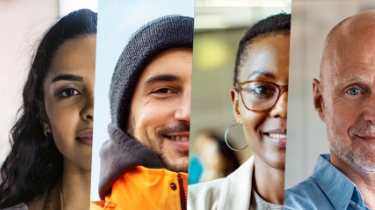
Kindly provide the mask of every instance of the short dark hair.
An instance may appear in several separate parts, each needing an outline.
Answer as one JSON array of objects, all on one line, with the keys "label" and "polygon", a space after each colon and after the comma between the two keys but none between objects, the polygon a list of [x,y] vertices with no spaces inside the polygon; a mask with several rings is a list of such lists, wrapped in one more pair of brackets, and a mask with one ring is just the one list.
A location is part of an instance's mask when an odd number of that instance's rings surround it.
[{"label": "short dark hair", "polygon": [[233,85],[235,86],[238,81],[239,67],[241,66],[242,62],[245,58],[243,58],[244,53],[248,48],[249,44],[251,44],[254,39],[258,37],[263,37],[273,35],[280,33],[288,35],[290,34],[291,24],[291,15],[286,13],[279,13],[281,14],[273,15],[261,20],[252,26],[245,34],[240,41],[239,46],[237,52],[235,65],[234,72],[234,81]]},{"label": "short dark hair", "polygon": [[22,106],[19,110],[20,117],[13,126],[10,133],[11,150],[1,168],[0,175],[0,209],[12,206],[22,202],[28,202],[52,189],[62,177],[63,169],[63,155],[58,151],[51,134],[47,138],[44,133],[43,121],[46,121],[46,115],[44,103],[43,83],[49,71],[51,63],[56,52],[62,44],[69,40],[86,35],[96,34],[97,28],[97,14],[87,9],[83,9],[70,13],[62,18],[49,29],[44,35],[33,57],[26,83],[23,89],[23,102]]}]

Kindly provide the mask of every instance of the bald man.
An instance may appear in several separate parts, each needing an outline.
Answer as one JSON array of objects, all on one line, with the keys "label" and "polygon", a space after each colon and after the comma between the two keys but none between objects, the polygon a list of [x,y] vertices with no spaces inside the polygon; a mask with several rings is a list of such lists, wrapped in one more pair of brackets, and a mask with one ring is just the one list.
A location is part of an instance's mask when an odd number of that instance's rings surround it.
[{"label": "bald man", "polygon": [[328,141],[330,146],[330,154],[324,154],[319,157],[312,175],[307,179],[285,192],[284,209],[340,209],[375,209],[375,10],[361,13],[343,20],[331,30],[326,39],[320,70],[320,81],[314,78],[313,83],[314,106],[321,120],[326,124]]}]

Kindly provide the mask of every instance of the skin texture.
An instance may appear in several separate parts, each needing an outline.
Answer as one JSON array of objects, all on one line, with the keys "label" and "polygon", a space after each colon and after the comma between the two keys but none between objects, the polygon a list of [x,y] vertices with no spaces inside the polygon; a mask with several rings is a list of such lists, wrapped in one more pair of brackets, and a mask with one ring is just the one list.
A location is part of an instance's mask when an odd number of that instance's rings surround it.
[{"label": "skin texture", "polygon": [[[286,135],[287,107],[288,91],[282,92],[280,97],[272,109],[265,111],[260,111],[256,112],[247,110],[237,92],[232,90],[231,94],[234,114],[238,123],[242,124],[243,129],[247,142],[254,153],[255,163],[255,174],[253,182],[255,189],[262,198],[269,202],[282,205],[283,201],[285,158],[285,137],[281,139],[272,138],[268,133],[277,133]],[[274,83],[280,85],[288,85],[289,61],[289,54],[290,36],[281,34],[268,35],[270,36],[256,38],[250,45],[240,68],[239,81],[241,82],[250,80],[265,81]]]},{"label": "skin texture", "polygon": [[[153,59],[145,68],[136,86],[131,105],[131,113],[128,133],[141,143],[157,154],[162,160],[168,169],[175,171],[187,172],[188,164],[189,140],[190,112],[191,84],[192,56],[192,50],[183,48],[174,48],[163,52]],[[178,137],[183,141],[177,141]]]},{"label": "skin texture", "polygon": [[[56,145],[59,150],[63,155],[64,165],[62,181],[62,185],[63,203],[64,209],[83,209],[88,208],[89,200],[90,179],[91,171],[91,161],[93,118],[94,88],[96,35],[88,35],[72,39],[67,41],[59,47],[54,56],[48,73],[44,83],[44,100],[46,113],[48,121],[44,123],[45,130],[52,135]],[[62,78],[61,75],[72,75],[69,77]]]},{"label": "skin texture", "polygon": [[365,204],[371,208],[375,208],[375,203],[374,199],[375,193],[375,85],[375,11],[369,11],[351,17],[338,24],[329,34],[327,38],[323,55],[320,74],[321,82],[316,79],[313,80],[314,106],[319,115],[320,119],[326,124],[328,138],[330,145],[331,163],[357,185],[365,199]]}]

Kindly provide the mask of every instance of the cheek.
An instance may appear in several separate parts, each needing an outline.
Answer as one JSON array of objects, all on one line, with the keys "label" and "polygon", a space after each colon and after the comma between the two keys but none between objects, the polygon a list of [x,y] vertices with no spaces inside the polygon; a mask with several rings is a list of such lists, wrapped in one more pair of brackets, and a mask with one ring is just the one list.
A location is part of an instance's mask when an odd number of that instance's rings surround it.
[{"label": "cheek", "polygon": [[241,117],[243,125],[244,134],[247,141],[247,142],[251,143],[251,141],[256,139],[260,137],[259,133],[258,132],[262,125],[265,119],[266,118],[264,113],[260,112],[253,112],[248,110],[242,106],[240,106]]},{"label": "cheek", "polygon": [[67,108],[62,107],[57,104],[50,103],[46,102],[46,111],[53,137],[56,144],[60,151],[63,147],[67,147],[74,142],[75,134],[75,127],[77,123],[80,114],[76,112],[78,111],[72,107]]},{"label": "cheek", "polygon": [[352,124],[354,124],[360,114],[360,109],[358,105],[355,102],[346,100],[337,100],[332,102],[331,106],[327,107],[326,108],[329,113],[329,121],[331,122],[332,126],[336,127],[342,131],[347,131]]},{"label": "cheek", "polygon": [[161,127],[162,123],[167,121],[167,116],[168,112],[165,110],[169,107],[164,105],[165,106],[158,106],[160,107],[152,106],[142,107],[142,109],[138,109],[134,114],[133,116],[135,121],[135,126],[134,128],[135,136],[139,138],[139,137],[143,138],[146,136],[154,136],[157,129],[157,128]]}]

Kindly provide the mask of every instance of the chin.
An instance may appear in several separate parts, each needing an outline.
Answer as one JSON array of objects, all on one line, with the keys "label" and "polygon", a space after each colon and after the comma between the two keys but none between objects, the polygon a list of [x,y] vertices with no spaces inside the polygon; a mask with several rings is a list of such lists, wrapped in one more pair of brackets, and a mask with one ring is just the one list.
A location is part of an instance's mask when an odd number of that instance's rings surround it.
[{"label": "chin", "polygon": [[187,173],[188,171],[188,157],[183,157],[185,158],[180,158],[175,161],[172,162],[164,161],[164,165],[165,164],[167,169],[176,172],[182,172]]},{"label": "chin", "polygon": [[272,160],[273,161],[270,161],[269,165],[274,168],[278,170],[286,171],[285,170],[285,157],[280,157],[280,158]]}]

